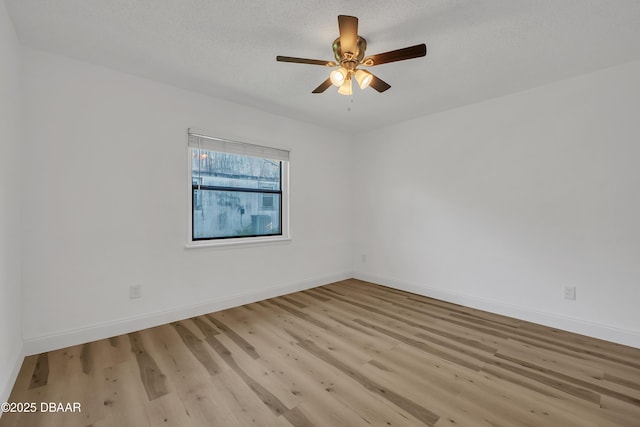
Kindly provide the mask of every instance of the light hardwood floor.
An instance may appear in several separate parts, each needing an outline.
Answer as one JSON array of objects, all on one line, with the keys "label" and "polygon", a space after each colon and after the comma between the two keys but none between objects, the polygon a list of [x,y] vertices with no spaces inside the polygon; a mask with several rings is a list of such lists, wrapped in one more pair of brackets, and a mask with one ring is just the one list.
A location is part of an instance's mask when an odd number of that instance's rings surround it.
[{"label": "light hardwood floor", "polygon": [[349,280],[137,332],[26,358],[10,398],[17,402],[54,402],[81,402],[81,413],[6,413],[0,420],[0,427],[103,426],[370,426],[640,426],[640,350],[593,339],[356,280]]}]

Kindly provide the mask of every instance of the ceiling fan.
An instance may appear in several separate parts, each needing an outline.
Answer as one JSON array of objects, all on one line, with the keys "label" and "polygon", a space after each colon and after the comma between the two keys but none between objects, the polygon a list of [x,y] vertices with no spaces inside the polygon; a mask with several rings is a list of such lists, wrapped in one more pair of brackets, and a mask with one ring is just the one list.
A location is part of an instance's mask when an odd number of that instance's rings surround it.
[{"label": "ceiling fan", "polygon": [[339,15],[338,20],[340,36],[333,43],[333,49],[336,62],[312,59],[283,56],[277,56],[276,61],[285,62],[319,65],[330,67],[339,67],[331,72],[329,77],[315,89],[311,93],[323,93],[332,85],[339,87],[338,92],[344,95],[352,95],[352,79],[356,80],[362,90],[370,86],[379,92],[384,92],[392,86],[367,71],[363,70],[357,67],[362,66],[368,67],[426,56],[426,44],[421,44],[365,57],[365,53],[367,44],[366,40],[358,35],[358,17]]}]

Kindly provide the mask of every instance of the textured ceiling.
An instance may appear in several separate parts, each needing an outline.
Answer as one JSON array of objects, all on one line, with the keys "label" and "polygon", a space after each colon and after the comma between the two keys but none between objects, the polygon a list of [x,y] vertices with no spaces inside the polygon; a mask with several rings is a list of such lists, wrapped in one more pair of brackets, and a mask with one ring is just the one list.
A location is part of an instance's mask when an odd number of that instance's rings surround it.
[{"label": "textured ceiling", "polygon": [[[269,111],[274,113],[353,133],[503,95],[640,58],[640,0],[433,0],[425,1],[373,0],[271,1],[173,0],[4,0],[23,44]],[[338,36],[337,19],[338,14],[354,15],[360,18],[359,34],[368,40],[367,55],[425,42],[428,47],[427,57],[373,67],[369,69],[393,87],[382,95],[370,89],[361,92],[356,86],[352,97],[339,95],[334,87],[319,96],[310,92],[327,77],[330,70],[322,66],[276,63],[276,54],[332,60],[331,42]]]}]

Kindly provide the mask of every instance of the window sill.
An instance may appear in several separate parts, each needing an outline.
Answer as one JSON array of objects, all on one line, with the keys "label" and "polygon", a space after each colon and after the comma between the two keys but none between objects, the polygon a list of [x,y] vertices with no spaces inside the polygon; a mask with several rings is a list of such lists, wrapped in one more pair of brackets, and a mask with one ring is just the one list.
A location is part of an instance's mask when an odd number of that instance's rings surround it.
[{"label": "window sill", "polygon": [[222,249],[225,248],[244,247],[261,246],[273,244],[283,244],[292,241],[291,237],[284,237],[280,236],[274,237],[258,237],[246,238],[202,241],[189,242],[185,244],[185,249],[208,248],[218,248]]}]

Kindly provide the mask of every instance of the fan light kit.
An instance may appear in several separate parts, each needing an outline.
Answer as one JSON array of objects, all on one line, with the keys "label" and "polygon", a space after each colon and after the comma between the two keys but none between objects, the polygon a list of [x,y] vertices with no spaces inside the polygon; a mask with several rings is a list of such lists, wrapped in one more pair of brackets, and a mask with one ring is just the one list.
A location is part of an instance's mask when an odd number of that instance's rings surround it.
[{"label": "fan light kit", "polygon": [[352,82],[354,78],[361,89],[365,89],[370,86],[379,92],[383,92],[392,87],[371,73],[357,67],[362,66],[367,67],[426,56],[426,45],[422,44],[365,57],[365,53],[367,44],[366,40],[358,35],[358,18],[352,16],[338,15],[339,36],[333,43],[333,50],[336,62],[284,56],[277,56],[276,61],[285,62],[319,65],[338,68],[330,72],[329,77],[315,89],[311,93],[323,93],[332,85],[338,87],[338,93],[345,95],[352,95]]}]

